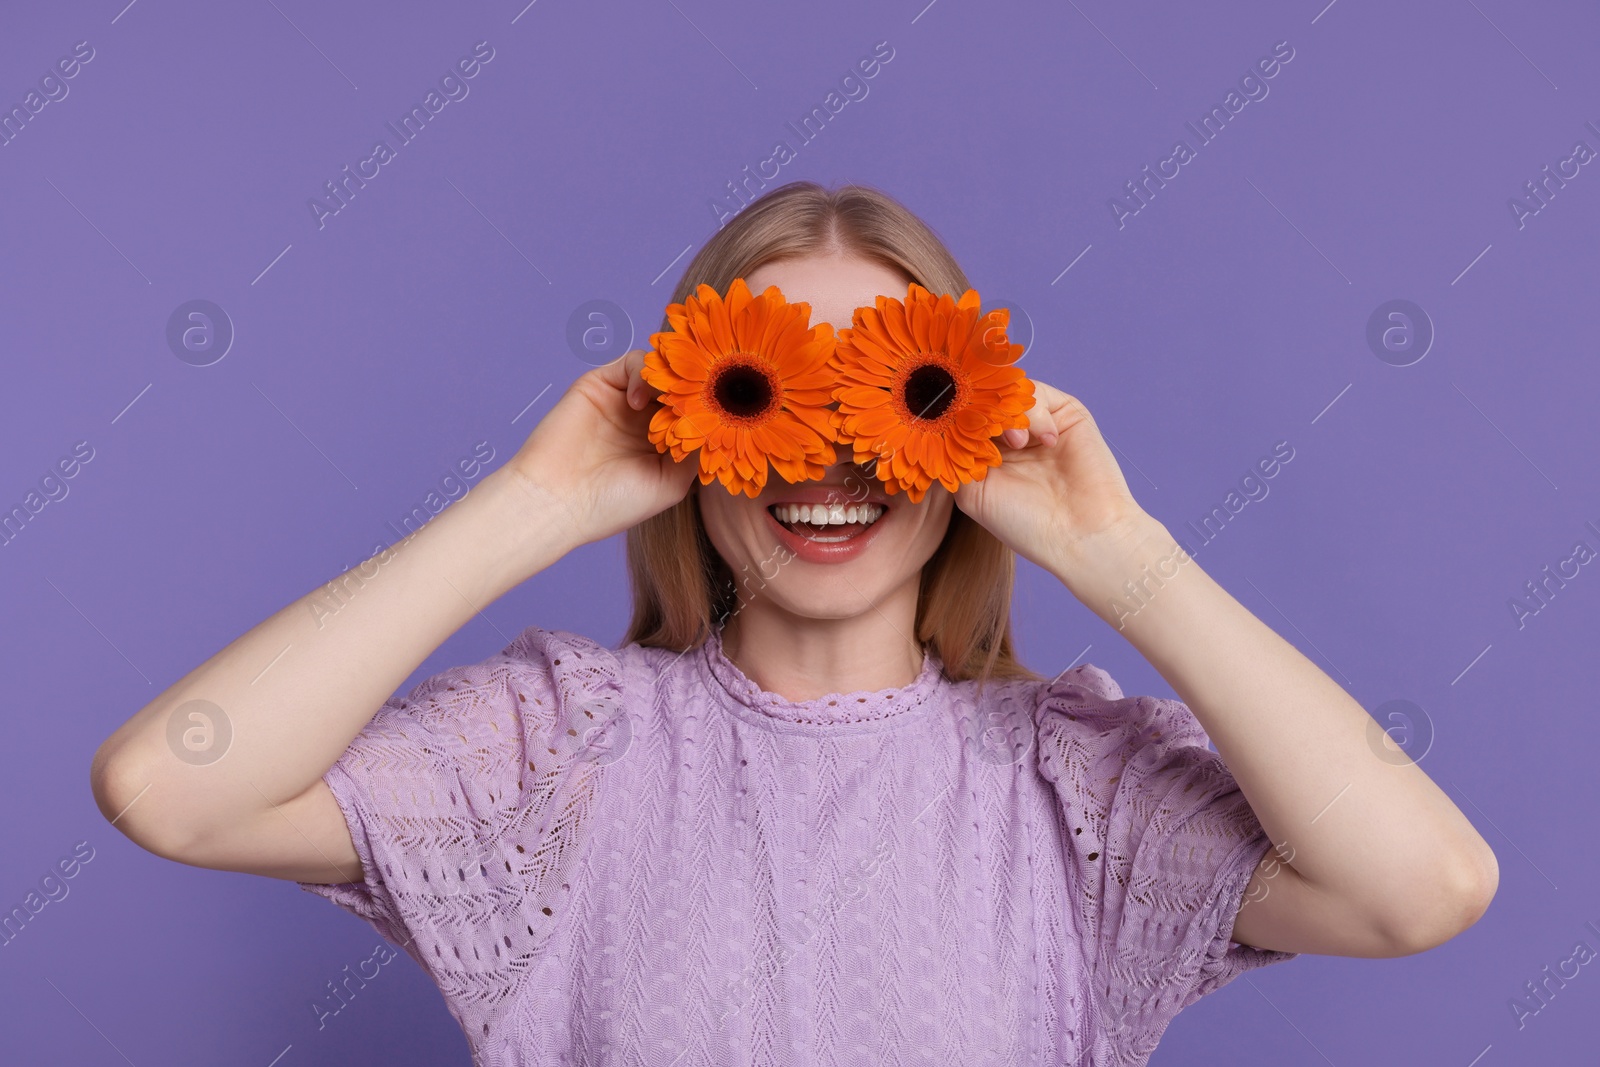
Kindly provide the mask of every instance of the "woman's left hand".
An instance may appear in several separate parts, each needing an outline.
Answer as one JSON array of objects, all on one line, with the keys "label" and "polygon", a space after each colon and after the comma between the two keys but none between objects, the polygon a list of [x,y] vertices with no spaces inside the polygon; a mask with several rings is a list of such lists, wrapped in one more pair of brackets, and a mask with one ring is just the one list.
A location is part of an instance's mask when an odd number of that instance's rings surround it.
[{"label": "woman's left hand", "polygon": [[1025,558],[1058,573],[1071,552],[1097,539],[1143,533],[1143,523],[1155,521],[1137,504],[1109,447],[1082,401],[1034,378],[1036,404],[1029,412],[1029,430],[1007,430],[996,443],[1001,448],[1002,464],[989,469],[983,480],[961,485],[954,497],[958,507]]}]

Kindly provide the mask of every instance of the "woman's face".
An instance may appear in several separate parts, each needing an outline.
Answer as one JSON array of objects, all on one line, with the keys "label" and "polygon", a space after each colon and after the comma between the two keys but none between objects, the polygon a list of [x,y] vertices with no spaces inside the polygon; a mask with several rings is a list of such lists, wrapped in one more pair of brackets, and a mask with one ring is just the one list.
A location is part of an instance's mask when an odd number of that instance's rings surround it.
[{"label": "woman's face", "polygon": [[[916,505],[903,492],[888,496],[876,476],[849,461],[849,446],[836,446],[840,459],[821,480],[790,484],[772,471],[762,492],[755,498],[730,493],[718,483],[694,487],[708,537],[735,576],[741,611],[762,600],[783,611],[806,618],[839,619],[874,611],[877,604],[909,584],[913,593],[921,570],[946,535],[954,496],[936,483]],[[788,302],[808,302],[813,326],[824,321],[837,330],[850,327],[856,307],[873,304],[880,294],[903,300],[911,279],[897,269],[851,255],[807,256],[766,264],[745,277],[751,291],[758,294],[775,284]],[[824,510],[829,523],[815,522]]]}]

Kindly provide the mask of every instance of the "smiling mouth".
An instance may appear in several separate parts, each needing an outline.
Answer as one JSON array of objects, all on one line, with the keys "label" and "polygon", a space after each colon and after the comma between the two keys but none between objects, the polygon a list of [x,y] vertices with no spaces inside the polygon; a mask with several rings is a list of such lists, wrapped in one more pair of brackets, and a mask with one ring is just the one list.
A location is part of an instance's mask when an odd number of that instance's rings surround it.
[{"label": "smiling mouth", "polygon": [[872,503],[842,505],[836,504],[774,504],[767,509],[777,522],[792,532],[817,543],[834,543],[846,541],[858,536],[880,519],[888,509],[884,505]]}]

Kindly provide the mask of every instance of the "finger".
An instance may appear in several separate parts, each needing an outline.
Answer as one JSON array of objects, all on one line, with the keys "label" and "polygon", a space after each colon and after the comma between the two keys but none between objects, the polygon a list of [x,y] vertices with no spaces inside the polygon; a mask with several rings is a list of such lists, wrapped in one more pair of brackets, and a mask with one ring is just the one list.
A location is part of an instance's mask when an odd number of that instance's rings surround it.
[{"label": "finger", "polygon": [[626,378],[627,400],[629,406],[636,410],[642,410],[650,401],[652,394],[648,385],[643,379],[641,373],[644,363],[644,349],[634,349],[625,354],[621,362]]},{"label": "finger", "polygon": [[1056,442],[1058,436],[1057,429],[1051,406],[1041,396],[1027,413],[1028,424],[1027,428],[1016,428],[1005,430],[1002,440],[1010,447],[1020,449],[1034,443],[1040,444],[1048,447]]},{"label": "finger", "polygon": [[1056,412],[1074,399],[1062,390],[1042,381],[1034,380],[1035,391],[1034,396],[1036,403],[1042,405],[1051,412]]},{"label": "finger", "polygon": [[593,375],[608,386],[621,390],[626,390],[629,377],[626,361],[634,353],[628,352],[624,356],[594,367],[588,374]]},{"label": "finger", "polygon": [[1030,423],[1030,431],[1040,444],[1046,447],[1054,445],[1058,438],[1058,432],[1052,409],[1044,398],[1040,397],[1036,401],[1035,406],[1029,411]]},{"label": "finger", "polygon": [[1030,420],[1042,443],[1048,446],[1053,444],[1067,427],[1069,421],[1063,417],[1065,413],[1082,407],[1081,403],[1073,397],[1048,383],[1035,379],[1035,406],[1030,411]]},{"label": "finger", "polygon": [[1098,435],[1098,427],[1093,417],[1082,400],[1075,396],[1056,391],[1055,395],[1056,399],[1051,402],[1052,415],[1056,426],[1063,432],[1080,423],[1086,424]]}]

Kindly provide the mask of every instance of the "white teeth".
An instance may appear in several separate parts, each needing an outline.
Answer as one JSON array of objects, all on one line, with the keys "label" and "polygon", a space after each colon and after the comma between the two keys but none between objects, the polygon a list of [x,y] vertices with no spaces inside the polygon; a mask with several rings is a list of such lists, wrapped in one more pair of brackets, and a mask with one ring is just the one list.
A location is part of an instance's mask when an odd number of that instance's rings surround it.
[{"label": "white teeth", "polygon": [[879,504],[844,505],[840,504],[819,504],[814,505],[798,504],[776,504],[772,510],[775,517],[786,523],[808,523],[818,526],[862,523],[870,525],[883,515],[884,506]]}]

